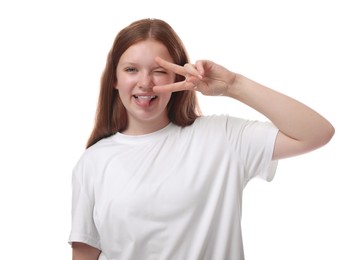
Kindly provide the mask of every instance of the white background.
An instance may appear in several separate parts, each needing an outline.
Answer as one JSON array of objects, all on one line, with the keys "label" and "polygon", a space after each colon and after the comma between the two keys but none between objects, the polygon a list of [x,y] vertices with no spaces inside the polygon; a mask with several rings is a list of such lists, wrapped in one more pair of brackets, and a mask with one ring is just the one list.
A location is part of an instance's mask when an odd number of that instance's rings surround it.
[{"label": "white background", "polygon": [[[353,0],[307,0],[291,1],[275,0],[157,1],[11,1],[0,1],[0,134],[0,212],[1,259],[71,259],[71,250],[67,242],[70,229],[71,187],[71,171],[83,150],[92,127],[101,73],[104,67],[106,56],[117,32],[137,18],[161,18],[170,23],[184,41],[192,61],[203,58],[212,60],[268,86],[296,98],[312,107],[329,119],[336,128],[336,134],[328,145],[309,154],[281,161],[274,181],[270,183],[256,180],[249,184],[245,192],[243,216],[243,232],[247,260],[273,259],[278,260],[357,259],[357,200],[356,140],[357,36],[357,10]],[[205,113],[228,113],[242,117],[265,120],[262,116],[235,101],[220,97],[200,97],[202,108]]]}]

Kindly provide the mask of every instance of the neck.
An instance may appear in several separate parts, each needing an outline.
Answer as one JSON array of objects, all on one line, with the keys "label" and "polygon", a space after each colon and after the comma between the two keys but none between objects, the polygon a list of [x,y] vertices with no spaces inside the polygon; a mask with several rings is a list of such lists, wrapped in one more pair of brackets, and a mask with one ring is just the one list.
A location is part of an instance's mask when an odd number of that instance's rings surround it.
[{"label": "neck", "polygon": [[166,120],[161,122],[149,123],[129,122],[128,126],[123,132],[122,130],[122,134],[131,135],[143,135],[152,133],[157,131],[167,126],[170,122],[168,119]]}]

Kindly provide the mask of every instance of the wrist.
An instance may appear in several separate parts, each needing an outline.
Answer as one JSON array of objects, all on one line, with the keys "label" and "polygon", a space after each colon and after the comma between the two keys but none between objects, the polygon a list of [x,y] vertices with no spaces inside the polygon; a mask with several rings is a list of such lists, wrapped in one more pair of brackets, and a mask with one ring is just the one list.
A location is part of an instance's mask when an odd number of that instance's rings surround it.
[{"label": "wrist", "polygon": [[226,93],[225,91],[225,96],[233,98],[238,99],[242,83],[244,77],[240,74],[236,73],[233,73],[233,77],[232,78],[227,86]]}]

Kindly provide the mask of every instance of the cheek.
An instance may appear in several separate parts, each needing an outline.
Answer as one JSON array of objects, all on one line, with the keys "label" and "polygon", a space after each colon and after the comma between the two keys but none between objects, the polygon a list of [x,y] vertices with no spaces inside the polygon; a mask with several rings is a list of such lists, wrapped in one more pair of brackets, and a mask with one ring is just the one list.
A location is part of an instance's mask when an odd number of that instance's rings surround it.
[{"label": "cheek", "polygon": [[162,94],[160,97],[161,100],[164,100],[164,103],[166,103],[166,106],[168,104],[171,98],[172,94],[173,93],[164,93],[166,94]]},{"label": "cheek", "polygon": [[120,86],[127,84],[127,83],[129,80],[129,78],[128,77],[118,76],[117,77],[117,85]]},{"label": "cheek", "polygon": [[119,77],[117,83],[115,86],[116,89],[122,92],[128,91],[137,83],[134,80],[127,77]]},{"label": "cheek", "polygon": [[125,104],[125,100],[127,100],[130,95],[131,97],[131,84],[133,84],[128,81],[129,80],[125,80],[121,79],[123,80],[118,80],[117,84],[116,84],[115,88],[118,92],[120,98]]}]

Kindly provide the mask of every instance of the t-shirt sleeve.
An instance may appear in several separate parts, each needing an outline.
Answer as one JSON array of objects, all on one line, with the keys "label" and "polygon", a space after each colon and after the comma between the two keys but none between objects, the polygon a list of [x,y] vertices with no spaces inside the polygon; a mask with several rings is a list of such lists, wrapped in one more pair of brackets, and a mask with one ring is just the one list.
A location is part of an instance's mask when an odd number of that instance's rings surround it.
[{"label": "t-shirt sleeve", "polygon": [[72,179],[72,226],[69,238],[69,243],[72,244],[72,242],[80,242],[85,243],[96,248],[100,249],[99,237],[94,221],[93,217],[94,207],[94,198],[92,177],[91,171],[93,171],[93,166],[92,168],[89,161],[85,162],[82,157],[73,170]]},{"label": "t-shirt sleeve", "polygon": [[227,131],[231,144],[233,144],[233,149],[236,151],[240,161],[244,166],[244,183],[247,184],[252,178],[257,177],[269,181],[273,179],[277,168],[278,162],[273,160],[272,159],[276,138],[279,131],[276,126],[269,122],[254,121],[237,118],[227,117]]}]

